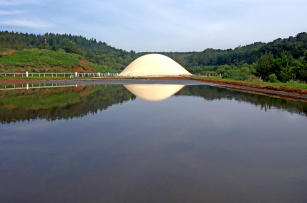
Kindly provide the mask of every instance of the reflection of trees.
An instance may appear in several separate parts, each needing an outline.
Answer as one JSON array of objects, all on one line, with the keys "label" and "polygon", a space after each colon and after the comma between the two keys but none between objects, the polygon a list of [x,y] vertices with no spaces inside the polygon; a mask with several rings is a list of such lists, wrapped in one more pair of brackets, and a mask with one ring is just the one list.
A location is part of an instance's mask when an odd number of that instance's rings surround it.
[{"label": "reflection of trees", "polygon": [[265,111],[269,109],[274,108],[285,110],[289,112],[302,114],[307,116],[307,103],[302,101],[297,101],[266,96],[264,95],[255,94],[240,92],[223,88],[208,86],[202,85],[204,86],[186,86],[179,92],[175,95],[188,95],[199,96],[207,100],[215,100],[226,99],[231,100],[233,99],[237,101],[247,102],[260,107],[265,110]]},{"label": "reflection of trees", "polygon": [[23,90],[15,91],[8,91],[0,92],[0,122],[10,122],[42,118],[49,120],[62,119],[67,119],[75,117],[81,117],[91,113],[95,113],[100,110],[103,110],[114,104],[122,103],[135,98],[135,96],[128,91],[123,86],[117,85],[100,85],[98,86],[83,86],[75,88],[70,87],[68,88],[46,89],[38,89],[27,91]]},{"label": "reflection of trees", "polygon": [[[107,109],[110,105],[122,103],[126,101],[135,99],[135,96],[127,90],[122,85],[99,85],[95,86],[83,86],[62,88],[46,89],[19,90],[13,91],[0,91],[0,122],[5,123],[41,118],[49,120],[62,119],[67,119],[75,117],[81,117],[91,113],[97,113],[97,111]],[[207,100],[233,99],[237,101],[247,102],[260,107],[265,110],[273,108],[283,109],[289,112],[297,113],[307,115],[307,102],[289,100],[270,97],[263,95],[244,93],[227,89],[202,85],[200,86],[186,86],[179,92],[175,95],[180,95],[199,96]]]}]

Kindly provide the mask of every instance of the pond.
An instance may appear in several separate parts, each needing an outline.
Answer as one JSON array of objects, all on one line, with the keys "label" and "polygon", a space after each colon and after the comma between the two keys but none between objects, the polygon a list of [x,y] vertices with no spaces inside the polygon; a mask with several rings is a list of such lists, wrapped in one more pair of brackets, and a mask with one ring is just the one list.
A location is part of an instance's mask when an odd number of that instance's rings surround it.
[{"label": "pond", "polygon": [[40,83],[0,85],[0,202],[163,202],[307,202],[307,102],[284,99],[223,88],[210,84],[187,81],[99,82],[44,84]]}]

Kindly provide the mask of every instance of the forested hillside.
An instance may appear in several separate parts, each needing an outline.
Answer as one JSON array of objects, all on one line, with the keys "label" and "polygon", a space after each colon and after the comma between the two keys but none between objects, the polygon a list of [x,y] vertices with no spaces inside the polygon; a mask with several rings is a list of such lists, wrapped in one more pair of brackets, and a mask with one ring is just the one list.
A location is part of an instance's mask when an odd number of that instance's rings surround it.
[{"label": "forested hillside", "polygon": [[208,48],[201,52],[161,52],[161,53],[169,56],[184,66],[191,72],[196,74],[213,73],[221,73],[224,77],[239,80],[256,80],[260,77],[262,80],[274,82],[279,81],[286,82],[292,80],[307,82],[307,32],[302,32],[293,37],[282,39],[280,38],[268,43],[257,42],[246,46],[240,46],[234,49],[229,49],[225,50]]},{"label": "forested hillside", "polygon": [[0,33],[0,47],[5,48],[20,50],[25,49],[37,48],[42,49],[47,49],[55,51],[62,49],[68,53],[72,53],[80,55],[91,61],[92,63],[96,63],[102,65],[103,67],[117,69],[122,69],[136,57],[134,52],[129,52],[119,49],[114,48],[101,41],[97,42],[96,39],[87,39],[81,36],[75,36],[68,34],[59,34],[47,33],[43,35],[39,35],[4,31]]},{"label": "forested hillside", "polygon": [[293,56],[294,60],[302,57],[307,50],[307,32],[302,32],[293,37],[282,39],[280,38],[268,43],[257,42],[249,45],[244,46],[240,46],[234,49],[227,49],[225,50],[208,48],[201,52],[183,53],[178,52],[170,53],[163,53],[174,58],[183,63],[183,65],[187,67],[212,65],[239,64],[245,63],[250,64],[258,61],[263,54],[270,53],[276,58],[281,57],[284,52],[286,52]]},{"label": "forested hillside", "polygon": [[[248,45],[226,50],[208,48],[201,52],[158,52],[172,58],[185,67],[192,73],[201,74],[211,72],[221,73],[223,77],[241,80],[253,80],[259,78],[273,82],[278,80],[284,82],[291,80],[307,81],[307,32],[302,32],[293,37],[282,39],[280,38],[268,43],[258,42]],[[41,35],[3,31],[0,34],[0,68],[6,71],[9,69],[20,70],[36,66],[40,68],[45,67],[59,67],[63,66],[72,68],[80,66],[86,71],[90,69],[97,71],[119,72],[127,66],[132,61],[136,58],[148,52],[136,53],[130,50],[130,52],[112,47],[103,42],[90,39],[80,36],[75,36],[68,34],[58,34],[48,33]],[[87,68],[90,63],[92,68]]]}]

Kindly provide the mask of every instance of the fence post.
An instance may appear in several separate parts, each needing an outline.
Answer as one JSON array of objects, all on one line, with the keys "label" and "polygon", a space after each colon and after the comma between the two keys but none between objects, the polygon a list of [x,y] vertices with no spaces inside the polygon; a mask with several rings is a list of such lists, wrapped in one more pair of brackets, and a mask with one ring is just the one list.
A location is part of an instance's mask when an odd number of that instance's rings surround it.
[{"label": "fence post", "polygon": [[77,72],[74,73],[76,78],[77,76],[78,78],[78,73]]},{"label": "fence post", "polygon": [[30,76],[29,75],[28,71],[27,73],[26,71],[26,77]]}]

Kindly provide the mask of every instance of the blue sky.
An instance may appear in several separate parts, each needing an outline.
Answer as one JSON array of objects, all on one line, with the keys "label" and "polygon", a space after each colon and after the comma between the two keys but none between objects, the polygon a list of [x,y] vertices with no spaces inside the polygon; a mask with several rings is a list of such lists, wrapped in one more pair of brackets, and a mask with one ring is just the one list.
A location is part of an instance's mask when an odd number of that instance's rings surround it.
[{"label": "blue sky", "polygon": [[41,33],[49,32],[62,33],[69,33],[103,41],[113,46],[127,50],[144,51],[200,51],[206,48],[231,48],[259,41],[267,42],[280,37],[284,38],[307,30],[307,0],[154,0],[150,1],[144,0],[28,0],[0,0],[0,29],[22,32]]}]

